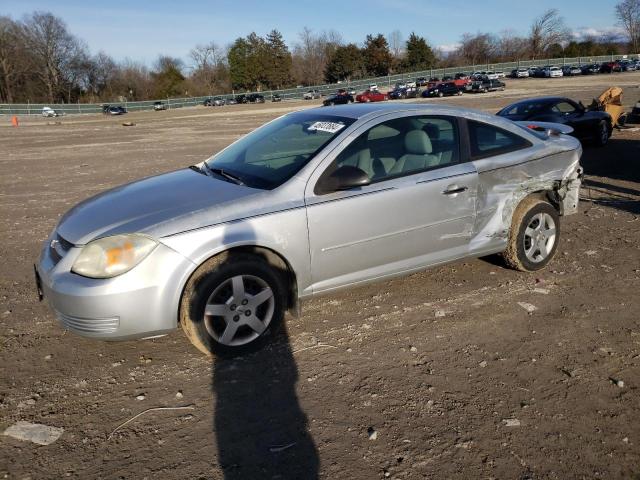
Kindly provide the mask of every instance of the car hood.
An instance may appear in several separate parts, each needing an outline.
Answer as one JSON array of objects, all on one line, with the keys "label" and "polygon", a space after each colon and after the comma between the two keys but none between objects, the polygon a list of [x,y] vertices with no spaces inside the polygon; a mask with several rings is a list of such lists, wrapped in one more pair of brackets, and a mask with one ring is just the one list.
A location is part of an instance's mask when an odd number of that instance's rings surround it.
[{"label": "car hood", "polygon": [[97,238],[124,233],[144,233],[156,238],[256,214],[256,204],[265,209],[267,202],[255,198],[267,195],[268,191],[254,189],[219,180],[190,169],[183,169],[134,182],[105,192],[83,201],[66,213],[58,223],[57,233],[72,244],[82,245]]}]

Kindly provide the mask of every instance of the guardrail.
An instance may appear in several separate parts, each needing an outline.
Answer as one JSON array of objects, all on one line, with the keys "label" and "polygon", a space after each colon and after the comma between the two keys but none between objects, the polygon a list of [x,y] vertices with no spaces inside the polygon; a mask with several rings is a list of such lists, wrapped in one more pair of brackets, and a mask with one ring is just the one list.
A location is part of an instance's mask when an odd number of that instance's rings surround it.
[{"label": "guardrail", "polygon": [[[468,74],[477,71],[503,71],[508,74],[511,70],[521,67],[552,65],[556,66],[573,65],[581,65],[611,61],[624,57],[632,59],[640,59],[640,54],[628,54],[626,55],[612,55],[589,57],[558,58],[531,60],[522,60],[511,62],[487,64],[480,64],[468,66],[440,68],[362,79],[346,82],[306,86],[301,88],[294,88],[256,92],[241,92],[246,94],[253,93],[259,93],[264,96],[266,101],[270,101],[273,94],[278,94],[283,101],[292,100],[300,100],[305,92],[312,90],[317,90],[324,95],[335,92],[339,88],[362,90],[366,89],[369,85],[374,84],[381,88],[390,88],[398,82],[414,81],[420,77],[440,77],[461,72]],[[102,104],[90,104],[82,103],[70,104],[29,103],[25,104],[0,104],[0,115],[41,115],[43,107],[50,107],[65,115],[78,114],[93,114],[102,112]],[[228,93],[194,97],[159,99],[146,101],[118,102],[108,102],[113,105],[123,105],[129,111],[152,110],[155,102],[161,101],[170,109],[201,105],[207,98],[218,97],[226,99],[234,98],[240,94]]]}]

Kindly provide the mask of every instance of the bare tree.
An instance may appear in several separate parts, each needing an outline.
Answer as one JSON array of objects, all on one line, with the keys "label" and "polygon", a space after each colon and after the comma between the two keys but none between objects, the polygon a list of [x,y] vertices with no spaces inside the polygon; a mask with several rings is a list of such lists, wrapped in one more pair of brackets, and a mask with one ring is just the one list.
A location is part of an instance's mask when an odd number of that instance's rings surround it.
[{"label": "bare tree", "polygon": [[321,83],[323,79],[326,65],[338,46],[343,44],[342,36],[334,30],[324,31],[319,34],[315,34],[311,29],[305,27],[299,35],[299,41],[294,45],[292,58],[293,62],[293,75],[299,83],[309,85]]},{"label": "bare tree", "polygon": [[84,47],[76,38],[68,32],[64,22],[50,13],[36,12],[25,19],[23,29],[26,45],[32,53],[37,61],[35,72],[44,84],[47,91],[48,100],[51,102],[62,97],[64,91],[64,78],[70,68],[84,52]]},{"label": "bare tree", "polygon": [[544,54],[551,45],[564,43],[569,38],[569,33],[563,19],[559,14],[558,10],[554,9],[550,9],[543,13],[540,17],[536,18],[531,26],[529,39],[531,55],[535,58]]},{"label": "bare tree", "polygon": [[224,66],[226,60],[227,50],[212,41],[204,45],[198,45],[190,51],[189,55],[193,62],[193,69],[191,77],[194,90],[203,93],[211,94],[217,84],[226,73]]},{"label": "bare tree", "polygon": [[633,53],[638,53],[640,49],[640,0],[624,0],[616,5],[616,15],[625,30],[629,40],[631,48]]},{"label": "bare tree", "polygon": [[29,61],[29,57],[23,43],[20,33],[19,25],[8,17],[0,17],[0,101],[13,102],[15,89],[19,86],[20,79],[28,69]]},{"label": "bare tree", "polygon": [[388,34],[387,38],[389,46],[390,51],[394,58],[398,59],[404,55],[405,48],[405,42],[402,33],[397,29]]},{"label": "bare tree", "polygon": [[528,49],[528,43],[526,38],[520,37],[512,30],[503,30],[500,35],[497,46],[497,55],[501,61],[511,61],[525,57]]},{"label": "bare tree", "polygon": [[481,63],[488,63],[493,60],[497,51],[497,40],[493,35],[486,33],[478,33],[474,35],[473,34],[465,33],[462,37],[458,54],[464,60],[474,65]]}]

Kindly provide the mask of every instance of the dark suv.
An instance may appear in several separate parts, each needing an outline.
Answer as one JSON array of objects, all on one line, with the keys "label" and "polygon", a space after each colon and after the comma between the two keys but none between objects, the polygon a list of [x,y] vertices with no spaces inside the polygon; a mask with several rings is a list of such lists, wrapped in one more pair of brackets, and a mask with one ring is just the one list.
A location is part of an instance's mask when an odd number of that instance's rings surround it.
[{"label": "dark suv", "polygon": [[457,85],[453,82],[443,82],[445,83],[440,83],[429,88],[422,93],[422,98],[433,97],[441,97],[453,95],[462,95],[464,88]]},{"label": "dark suv", "polygon": [[471,90],[474,92],[480,92],[485,93],[490,91],[503,90],[505,89],[506,84],[498,80],[489,79],[485,76],[480,79],[473,82]]}]

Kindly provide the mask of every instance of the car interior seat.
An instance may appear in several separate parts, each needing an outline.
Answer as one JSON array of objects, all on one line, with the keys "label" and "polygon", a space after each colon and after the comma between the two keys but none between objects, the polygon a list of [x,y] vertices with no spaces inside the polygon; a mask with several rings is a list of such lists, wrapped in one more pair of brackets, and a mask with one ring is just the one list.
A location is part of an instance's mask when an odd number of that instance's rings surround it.
[{"label": "car interior seat", "polygon": [[423,130],[411,130],[405,134],[404,140],[405,154],[401,156],[392,168],[390,174],[396,174],[420,170],[439,165],[440,161],[439,155],[433,153],[433,148],[431,140],[428,134]]}]

